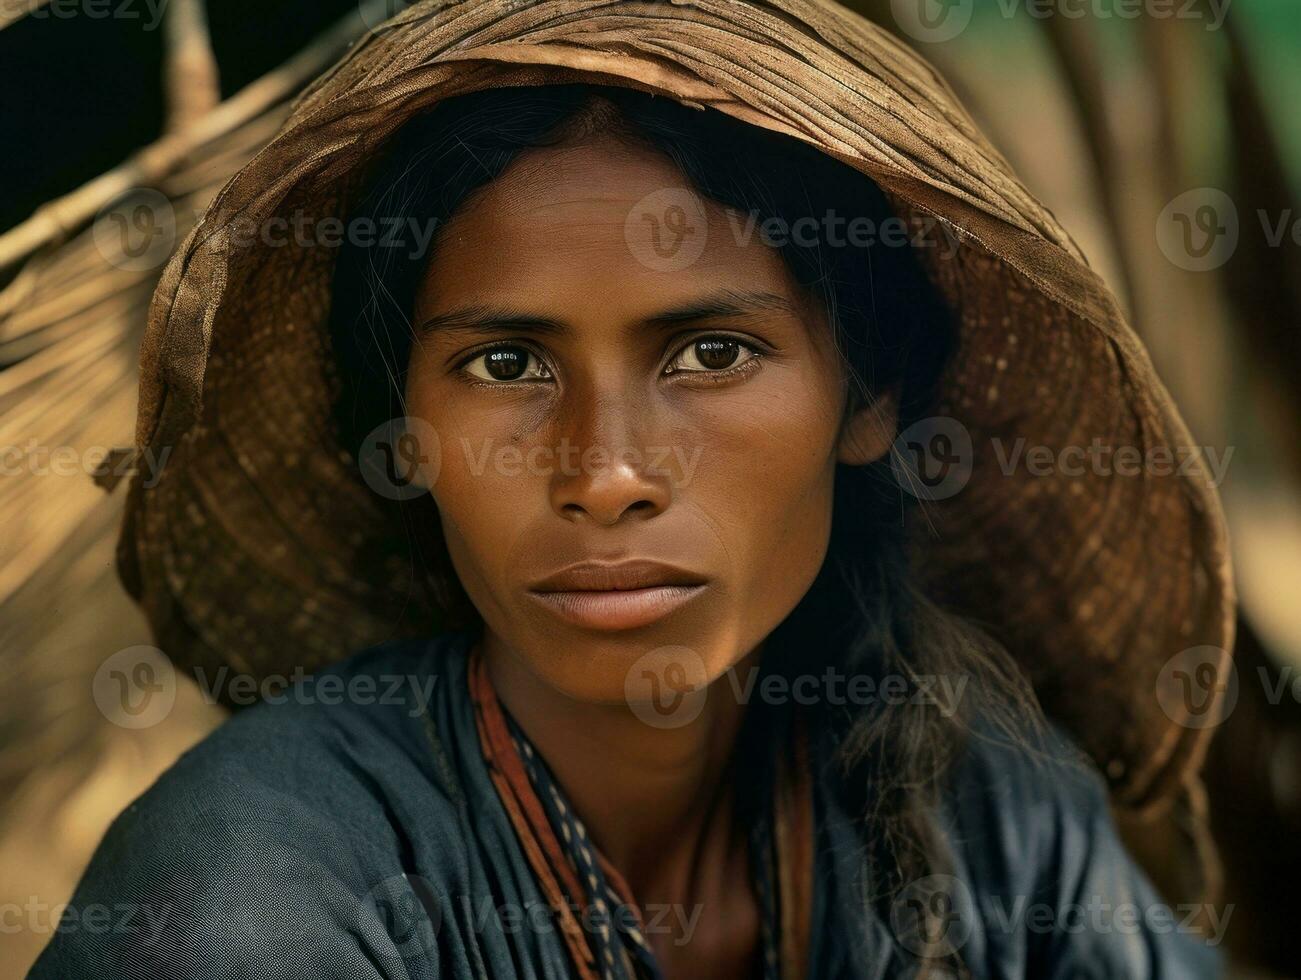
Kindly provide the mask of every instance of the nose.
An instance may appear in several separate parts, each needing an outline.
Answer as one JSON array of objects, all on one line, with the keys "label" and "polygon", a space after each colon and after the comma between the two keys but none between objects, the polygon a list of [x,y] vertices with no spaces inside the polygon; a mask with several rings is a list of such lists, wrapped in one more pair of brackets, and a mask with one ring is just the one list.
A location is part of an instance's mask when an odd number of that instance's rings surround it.
[{"label": "nose", "polygon": [[661,458],[667,454],[659,447],[646,444],[645,437],[654,427],[646,406],[639,401],[612,393],[603,396],[577,399],[562,411],[557,457],[561,460],[550,482],[551,507],[566,520],[612,526],[623,520],[648,519],[667,509],[674,493],[670,475]]}]

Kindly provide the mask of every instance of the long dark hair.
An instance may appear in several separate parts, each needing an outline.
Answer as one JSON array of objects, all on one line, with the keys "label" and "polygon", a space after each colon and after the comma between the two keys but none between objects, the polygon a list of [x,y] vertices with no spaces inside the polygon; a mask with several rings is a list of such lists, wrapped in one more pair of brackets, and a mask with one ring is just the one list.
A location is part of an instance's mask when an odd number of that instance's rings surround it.
[{"label": "long dark hair", "polygon": [[[700,194],[730,208],[794,228],[799,218],[866,219],[875,230],[897,216],[872,180],[803,142],[728,117],[627,88],[574,84],[485,90],[447,100],[404,124],[373,163],[348,219],[445,221],[474,190],[493,180],[524,149],[580,140],[599,133],[637,141],[668,156]],[[1028,683],[1002,647],[969,624],[942,611],[914,587],[905,532],[907,510],[917,502],[903,491],[888,457],[864,467],[837,466],[831,543],[825,563],[806,597],[765,643],[765,669],[834,667],[844,673],[908,678],[915,686],[923,676],[965,677],[964,706],[976,706],[985,723],[1014,739],[1038,730],[1041,716]],[[846,416],[886,389],[897,393],[901,429],[926,414],[957,341],[954,321],[910,244],[787,235],[774,242],[800,284],[824,305],[851,382]],[[864,897],[887,913],[903,886],[950,867],[949,855],[935,815],[948,765],[971,732],[968,718],[907,697],[864,708],[824,709],[837,742],[840,792],[849,811],[860,815],[872,891]],[[428,257],[404,248],[345,244],[336,267],[330,318],[339,383],[338,420],[342,444],[356,455],[367,434],[388,419],[404,416],[402,396],[412,338],[410,315]],[[404,505],[412,552],[438,605],[455,621],[474,618],[443,550],[432,498]],[[961,971],[957,958],[936,955],[930,965],[946,960]]]}]

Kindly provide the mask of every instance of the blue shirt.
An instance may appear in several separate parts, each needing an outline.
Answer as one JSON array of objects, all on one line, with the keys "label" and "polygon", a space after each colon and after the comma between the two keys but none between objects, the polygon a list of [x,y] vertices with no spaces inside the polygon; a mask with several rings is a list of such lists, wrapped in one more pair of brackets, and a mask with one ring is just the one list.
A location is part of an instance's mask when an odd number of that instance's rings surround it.
[{"label": "blue shirt", "polygon": [[[484,765],[465,679],[470,636],[460,633],[377,646],[300,682],[276,700],[239,712],[182,757],[114,821],[81,880],[56,934],[29,975],[32,980],[196,980],[221,977],[423,980],[427,978],[569,978],[569,955]],[[949,872],[909,883],[883,906],[875,900],[859,831],[828,786],[834,766],[818,769],[814,891],[809,979],[912,977],[919,953],[956,951],[974,978],[1195,978],[1221,975],[1219,949],[1184,924],[1185,912],[1164,905],[1116,836],[1102,779],[1090,768],[1076,764],[1063,737],[1054,735],[1060,750],[1038,764],[1011,745],[974,738],[955,767],[940,821],[955,861]],[[920,934],[917,911],[935,909],[942,930]]]}]

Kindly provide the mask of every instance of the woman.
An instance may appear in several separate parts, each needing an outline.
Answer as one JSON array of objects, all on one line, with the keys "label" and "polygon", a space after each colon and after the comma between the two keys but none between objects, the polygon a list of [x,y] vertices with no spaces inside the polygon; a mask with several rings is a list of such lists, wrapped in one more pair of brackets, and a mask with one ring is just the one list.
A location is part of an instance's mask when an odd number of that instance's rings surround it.
[{"label": "woman", "polygon": [[[1231,596],[1218,503],[1200,472],[1027,470],[1015,462],[1017,438],[1056,453],[1091,442],[1177,451],[1189,438],[1108,293],[920,61],[859,18],[824,4],[475,3],[416,5],[370,37],[303,97],[277,139],[231,181],[169,267],[150,311],[138,441],[168,463],[131,490],[121,567],[170,658],[231,701],[235,674],[268,682],[306,665],[318,672],[235,717],[188,754],[113,824],[34,976],[557,977],[1214,976],[1215,944],[1181,926],[1117,841],[1107,799],[1142,810],[1193,798],[1205,732],[1175,697],[1184,650],[1227,646]],[[110,934],[88,928],[92,908],[126,903],[140,914]]]}]

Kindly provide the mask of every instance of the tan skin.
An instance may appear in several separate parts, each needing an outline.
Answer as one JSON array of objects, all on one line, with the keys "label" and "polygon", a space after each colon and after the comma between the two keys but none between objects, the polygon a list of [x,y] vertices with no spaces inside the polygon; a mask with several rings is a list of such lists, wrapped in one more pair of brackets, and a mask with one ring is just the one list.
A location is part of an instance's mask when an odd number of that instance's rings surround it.
[{"label": "tan skin", "polygon": [[[441,467],[432,486],[455,571],[484,621],[482,651],[498,695],[547,761],[597,846],[625,878],[639,903],[676,905],[687,919],[700,910],[688,943],[679,929],[649,936],[667,977],[752,977],[760,941],[758,905],[749,883],[745,830],[735,824],[726,772],[743,710],[723,678],[727,669],[755,660],[766,637],[805,595],[823,561],[829,538],[835,463],[864,464],[887,452],[895,424],[888,399],[846,416],[848,386],[823,315],[774,250],[756,237],[740,242],[721,207],[706,201],[707,243],[699,258],[682,269],[652,269],[628,215],[650,193],[687,184],[672,162],[649,150],[604,136],[582,144],[530,150],[466,203],[440,231],[412,319],[418,330],[406,392],[408,413],[430,421],[441,441]],[[627,629],[594,629],[566,622],[528,593],[538,579],[577,561],[653,559],[689,570],[705,581],[692,599],[654,622]],[[640,657],[665,647],[686,648],[691,683],[708,694],[691,720],[664,728],[649,725],[625,682]],[[588,465],[562,465],[561,446],[607,448],[611,456]],[[504,446],[534,453],[535,466],[495,465],[493,454]],[[655,466],[651,455],[662,446],[680,450]],[[495,346],[508,371],[484,357]],[[614,458],[629,446],[643,455]]]}]

